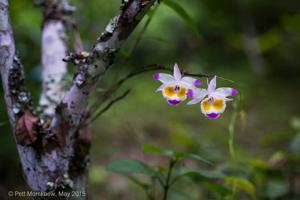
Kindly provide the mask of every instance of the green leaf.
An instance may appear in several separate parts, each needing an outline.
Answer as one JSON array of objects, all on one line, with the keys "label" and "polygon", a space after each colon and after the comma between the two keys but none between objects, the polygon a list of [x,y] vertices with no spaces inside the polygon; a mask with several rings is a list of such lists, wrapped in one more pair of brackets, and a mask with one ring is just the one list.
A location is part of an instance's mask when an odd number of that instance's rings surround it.
[{"label": "green leaf", "polygon": [[156,173],[151,167],[144,163],[140,161],[136,160],[122,159],[118,159],[120,160],[115,160],[108,164],[106,168],[107,171],[123,174],[128,174],[135,173],[144,175],[148,176],[152,176],[151,177],[156,175]]},{"label": "green leaf", "polygon": [[161,148],[148,144],[144,144],[143,146],[142,144],[142,150],[145,152],[150,153],[154,153],[163,154],[164,152],[165,151]]},{"label": "green leaf", "polygon": [[224,177],[224,175],[221,171],[215,170],[196,169],[193,169],[182,167],[184,168],[180,168],[177,173],[178,177],[187,176],[198,176],[210,179],[219,179]]},{"label": "green leaf", "polygon": [[178,158],[190,158],[195,160],[198,161],[211,165],[213,165],[213,163],[209,161],[198,155],[189,153],[181,152],[174,152],[175,157]]},{"label": "green leaf", "polygon": [[133,182],[135,184],[138,186],[139,186],[144,189],[148,189],[149,187],[149,185],[148,184],[141,181],[135,177],[127,174],[128,175],[123,174],[123,175]]},{"label": "green leaf", "polygon": [[196,23],[193,20],[188,13],[181,5],[176,2],[172,0],[163,0],[162,2],[167,6],[176,12],[193,30],[198,36],[199,34]]},{"label": "green leaf", "polygon": [[174,157],[174,152],[171,150],[167,149],[163,149],[159,147],[154,146],[149,144],[145,144],[142,146],[142,150],[147,153],[154,153],[162,155],[169,157]]},{"label": "green leaf", "polygon": [[223,197],[225,197],[231,194],[231,190],[226,187],[222,185],[211,182],[206,181],[205,183],[204,181],[202,185],[209,190],[214,193],[216,193]]},{"label": "green leaf", "polygon": [[172,158],[180,159],[185,158],[190,158],[204,163],[212,165],[212,162],[209,161],[205,159],[198,155],[189,153],[175,151],[168,149],[162,149],[162,148],[147,144],[145,144],[142,146],[142,150],[147,153],[154,153],[166,156]]},{"label": "green leaf", "polygon": [[256,168],[261,169],[267,169],[269,168],[269,164],[265,161],[259,158],[245,158],[247,159],[242,160],[244,159],[241,160],[245,162],[245,164],[250,165]]},{"label": "green leaf", "polygon": [[253,197],[257,196],[256,195],[256,191],[255,187],[251,182],[244,178],[228,176],[225,180],[226,184],[232,185],[232,186],[242,190],[247,193]]}]

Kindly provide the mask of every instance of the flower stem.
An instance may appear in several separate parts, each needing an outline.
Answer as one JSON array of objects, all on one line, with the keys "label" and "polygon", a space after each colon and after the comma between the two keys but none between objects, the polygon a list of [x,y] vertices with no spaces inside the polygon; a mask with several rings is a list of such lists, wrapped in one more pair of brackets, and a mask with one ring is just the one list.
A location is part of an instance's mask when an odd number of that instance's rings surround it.
[{"label": "flower stem", "polygon": [[169,164],[166,180],[163,187],[164,191],[163,198],[163,200],[167,200],[168,194],[171,184],[170,185],[171,181],[172,171],[174,167],[177,162],[177,159],[171,159]]},{"label": "flower stem", "polygon": [[236,157],[236,155],[234,145],[234,136],[235,130],[234,130],[238,113],[237,109],[235,109],[235,110],[230,121],[229,128],[228,126],[229,133],[229,137],[228,141],[230,156],[231,160],[234,161]]}]

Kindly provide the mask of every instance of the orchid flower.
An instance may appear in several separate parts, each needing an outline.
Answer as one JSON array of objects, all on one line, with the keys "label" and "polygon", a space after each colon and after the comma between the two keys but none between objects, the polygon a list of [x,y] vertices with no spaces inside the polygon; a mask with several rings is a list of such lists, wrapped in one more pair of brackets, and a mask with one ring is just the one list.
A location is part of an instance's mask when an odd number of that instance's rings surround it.
[{"label": "orchid flower", "polygon": [[207,89],[199,89],[197,88],[194,92],[194,99],[187,103],[190,104],[188,105],[195,104],[201,102],[201,112],[206,116],[212,119],[215,119],[219,117],[225,110],[226,106],[226,102],[233,100],[228,98],[230,96],[235,95],[239,92],[237,90],[229,87],[224,87],[216,88],[216,76],[214,76],[214,78],[209,82],[208,87]]},{"label": "orchid flower", "polygon": [[177,105],[181,102],[185,100],[186,100],[187,96],[192,97],[194,92],[193,91],[198,88],[195,88],[200,85],[201,85],[201,81],[194,78],[181,76],[182,75],[177,64],[175,64],[174,67],[173,72],[173,76],[169,74],[163,73],[159,73],[153,74],[153,78],[163,83],[156,91],[157,92],[162,92],[163,96],[167,101],[170,105]]}]

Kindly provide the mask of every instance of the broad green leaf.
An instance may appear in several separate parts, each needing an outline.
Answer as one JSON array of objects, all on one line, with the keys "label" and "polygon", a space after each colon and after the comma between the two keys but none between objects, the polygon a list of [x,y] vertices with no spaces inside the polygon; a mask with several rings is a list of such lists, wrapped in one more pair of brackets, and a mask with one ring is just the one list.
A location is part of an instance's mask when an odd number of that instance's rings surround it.
[{"label": "broad green leaf", "polygon": [[216,193],[223,197],[225,197],[231,194],[231,190],[224,186],[216,183],[206,181],[202,183],[203,186],[214,193]]},{"label": "broad green leaf", "polygon": [[250,196],[255,197],[256,195],[256,189],[254,185],[249,181],[247,179],[238,177],[228,176],[225,180],[226,184],[231,185],[234,187],[238,188],[238,189],[242,190],[250,195]]},{"label": "broad green leaf", "polygon": [[142,144],[142,150],[145,152],[150,153],[154,153],[163,154],[164,152],[165,151],[161,148],[148,144],[144,144],[143,146]]},{"label": "broad green leaf", "polygon": [[205,159],[202,157],[198,155],[189,153],[179,152],[175,152],[175,157],[178,158],[189,158],[202,162],[207,164],[212,165],[213,163],[206,159]]},{"label": "broad green leaf", "polygon": [[198,155],[194,154],[189,154],[188,157],[189,158],[202,162],[210,165],[212,165],[214,164],[210,161],[206,159],[205,159],[202,157]]},{"label": "broad green leaf", "polygon": [[163,0],[162,2],[167,6],[173,10],[188,24],[193,30],[198,36],[199,34],[196,23],[193,20],[185,9],[178,3],[172,0]]},{"label": "broad green leaf", "polygon": [[148,184],[141,181],[135,177],[127,174],[123,174],[123,175],[133,182],[135,184],[138,186],[139,186],[144,189],[146,189],[150,186]]},{"label": "broad green leaf", "polygon": [[168,149],[162,149],[162,148],[147,144],[146,144],[142,146],[143,151],[149,153],[155,153],[166,156],[172,158],[180,159],[185,158],[189,158],[208,164],[212,164],[211,162],[205,159],[198,155],[189,153],[175,151]]},{"label": "broad green leaf", "polygon": [[154,153],[162,155],[169,157],[174,157],[174,152],[172,150],[166,149],[162,149],[162,148],[147,144],[145,144],[142,146],[142,150],[147,153]]},{"label": "broad green leaf", "polygon": [[224,177],[224,175],[221,171],[215,170],[196,169],[192,169],[183,167],[178,170],[177,175],[178,177],[187,176],[198,176],[210,179],[219,179]]},{"label": "broad green leaf", "polygon": [[261,169],[267,169],[269,168],[269,164],[265,161],[259,158],[246,158],[248,159],[244,159],[244,161],[245,163],[250,165],[256,168]]},{"label": "broad green leaf", "polygon": [[135,173],[144,175],[149,176],[155,176],[156,174],[156,173],[151,167],[144,163],[140,161],[136,160],[122,159],[118,159],[120,160],[115,160],[108,164],[106,168],[107,170],[107,171],[124,174],[128,174]]}]

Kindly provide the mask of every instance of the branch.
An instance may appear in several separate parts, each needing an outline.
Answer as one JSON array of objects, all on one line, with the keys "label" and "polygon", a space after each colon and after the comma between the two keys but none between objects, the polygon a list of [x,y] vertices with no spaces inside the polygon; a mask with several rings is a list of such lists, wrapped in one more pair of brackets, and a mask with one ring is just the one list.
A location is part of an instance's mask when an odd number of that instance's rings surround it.
[{"label": "branch", "polygon": [[112,106],[119,101],[127,97],[127,96],[130,92],[130,90],[128,90],[123,93],[123,94],[112,100],[102,109],[93,116],[92,116],[90,120],[88,120],[88,122],[85,123],[88,124],[92,123],[100,116],[108,110],[109,110],[111,106]]},{"label": "branch", "polygon": [[95,89],[97,83],[109,67],[113,63],[114,57],[116,53],[141,20],[147,11],[156,0],[129,0],[127,1],[123,1],[123,5],[121,7],[119,15],[115,16],[107,26],[105,30],[97,40],[92,51],[90,52],[84,52],[72,56],[68,56],[65,60],[75,63],[79,69],[73,80],[73,82],[70,88],[66,93],[61,103],[64,109],[61,113],[74,130],[79,126],[82,118],[82,114],[86,108],[88,95]]},{"label": "branch", "polygon": [[65,93],[66,84],[67,68],[67,64],[61,60],[66,56],[67,50],[67,46],[66,23],[70,14],[74,11],[74,7],[69,4],[68,0],[45,0],[40,2],[43,9],[44,19],[42,34],[42,82],[42,92],[39,103],[44,115],[50,116],[54,114],[56,106],[58,105],[62,98]]},{"label": "branch", "polygon": [[10,23],[8,9],[8,0],[0,0],[0,66],[2,82],[4,93],[5,100],[8,111],[9,120],[14,133],[16,130],[16,122],[21,116],[25,111],[31,107],[31,98],[25,87],[24,78],[24,72],[23,67],[17,57],[15,57],[15,46],[14,42],[13,33]]}]

